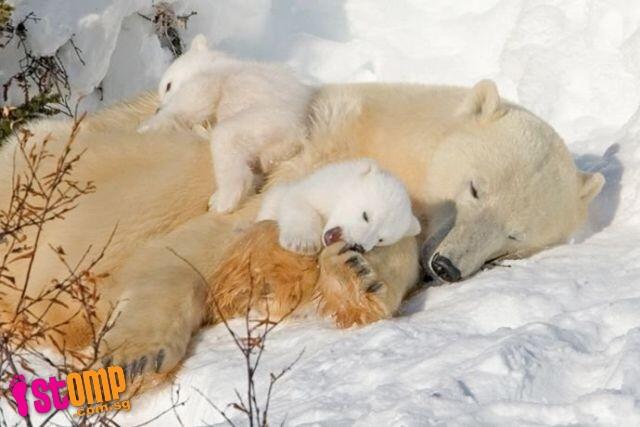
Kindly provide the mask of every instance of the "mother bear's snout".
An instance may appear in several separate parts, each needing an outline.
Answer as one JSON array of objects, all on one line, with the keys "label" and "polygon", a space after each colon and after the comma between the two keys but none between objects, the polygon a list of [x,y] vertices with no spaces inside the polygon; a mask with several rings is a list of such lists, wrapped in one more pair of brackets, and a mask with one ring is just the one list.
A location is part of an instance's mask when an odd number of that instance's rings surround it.
[{"label": "mother bear's snout", "polygon": [[[430,262],[429,270],[430,270],[441,279],[447,282],[456,282],[461,280],[462,276],[460,270],[454,265],[450,259],[437,253],[433,257]],[[423,264],[426,262],[423,260]]]}]

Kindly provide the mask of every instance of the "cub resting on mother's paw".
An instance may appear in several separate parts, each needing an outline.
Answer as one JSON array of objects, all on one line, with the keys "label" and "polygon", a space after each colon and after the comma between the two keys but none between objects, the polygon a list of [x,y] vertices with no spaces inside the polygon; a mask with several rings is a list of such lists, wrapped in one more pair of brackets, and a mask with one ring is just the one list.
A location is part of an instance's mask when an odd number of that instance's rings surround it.
[{"label": "cub resting on mother's paw", "polygon": [[328,245],[341,239],[351,245],[361,247],[363,252],[369,251],[375,247],[392,245],[404,237],[419,235],[420,229],[419,221],[412,213],[411,202],[404,186],[395,176],[379,168],[378,163],[370,159],[359,159],[350,161],[329,164],[301,179],[291,183],[278,185],[268,190],[264,196],[257,220],[276,219],[280,230],[279,240],[282,247],[294,252],[306,254],[315,254],[322,248],[322,244]]}]

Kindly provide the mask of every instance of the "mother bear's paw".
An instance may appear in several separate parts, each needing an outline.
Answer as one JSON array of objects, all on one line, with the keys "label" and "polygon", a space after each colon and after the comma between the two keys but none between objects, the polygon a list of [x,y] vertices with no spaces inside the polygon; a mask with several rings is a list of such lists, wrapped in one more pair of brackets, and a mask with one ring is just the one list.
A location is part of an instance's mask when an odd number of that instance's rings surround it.
[{"label": "mother bear's paw", "polygon": [[361,325],[374,322],[378,320],[391,317],[393,310],[387,306],[385,297],[389,291],[387,283],[380,278],[365,256],[357,248],[353,248],[341,241],[328,247],[320,255],[320,263],[321,271],[318,283],[318,290],[320,298],[320,310],[323,315],[332,316],[339,327],[349,327],[355,325]]},{"label": "mother bear's paw", "polygon": [[99,362],[104,366],[119,366],[123,368],[128,382],[132,382],[144,374],[162,374],[167,373],[174,369],[183,358],[186,352],[188,341],[181,336],[174,340],[170,337],[162,337],[156,336],[149,340],[150,335],[145,331],[123,331],[121,327],[107,333],[99,348]]}]

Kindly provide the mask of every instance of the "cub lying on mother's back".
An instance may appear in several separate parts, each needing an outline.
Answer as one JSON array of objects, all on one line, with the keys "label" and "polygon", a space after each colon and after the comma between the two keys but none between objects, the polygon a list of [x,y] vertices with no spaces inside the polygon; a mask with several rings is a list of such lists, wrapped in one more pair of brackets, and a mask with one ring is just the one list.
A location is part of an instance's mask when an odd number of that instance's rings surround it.
[{"label": "cub lying on mother's back", "polygon": [[[228,213],[236,209],[245,197],[252,192],[254,185],[254,175],[251,166],[257,164],[263,173],[268,173],[280,161],[290,158],[298,152],[306,138],[305,120],[312,89],[300,82],[292,72],[282,65],[238,60],[221,52],[208,49],[206,38],[201,34],[194,38],[188,51],[173,62],[162,77],[158,89],[158,93],[161,103],[155,114],[146,120],[139,128],[140,133],[159,129],[177,122],[196,129],[210,140],[217,191],[210,197],[209,206],[217,212]],[[214,127],[209,132],[204,126],[210,124]]]},{"label": "cub lying on mother's back", "polygon": [[365,159],[330,164],[298,181],[277,186],[268,191],[257,217],[258,221],[270,219],[276,220],[280,229],[279,241],[282,247],[295,252],[308,254],[319,252],[323,243],[327,246],[341,239],[348,244],[366,252],[377,246],[391,245],[406,237],[418,235],[421,228],[419,222],[412,212],[410,199],[404,185],[393,175],[381,169],[373,159]]}]

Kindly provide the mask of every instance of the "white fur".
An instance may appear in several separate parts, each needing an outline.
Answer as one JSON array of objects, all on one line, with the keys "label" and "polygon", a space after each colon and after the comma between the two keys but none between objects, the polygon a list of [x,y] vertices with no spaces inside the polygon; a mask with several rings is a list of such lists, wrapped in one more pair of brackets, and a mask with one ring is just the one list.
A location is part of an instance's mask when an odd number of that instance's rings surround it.
[{"label": "white fur", "polygon": [[286,249],[301,253],[315,253],[321,249],[323,240],[322,236],[329,230],[338,227],[342,230],[342,239],[350,244],[358,244],[368,251],[377,246],[391,245],[404,237],[417,235],[420,231],[420,224],[412,212],[410,199],[404,186],[398,179],[389,173],[380,169],[377,163],[369,158],[330,164],[319,169],[307,177],[295,182],[274,187],[266,194],[257,219],[261,220],[272,219],[277,221],[280,229],[280,244]]},{"label": "white fur", "polygon": [[[269,172],[277,162],[292,157],[300,148],[305,138],[305,116],[312,89],[298,81],[291,71],[280,65],[242,61],[208,49],[204,36],[198,35],[194,39],[189,50],[173,62],[161,79],[158,89],[161,104],[156,114],[144,122],[138,130],[142,132],[157,130],[177,122],[192,128],[199,135],[210,139],[217,190],[210,199],[210,207],[220,213],[227,213],[236,209],[241,202],[254,188],[254,174],[251,167],[256,165],[264,172]],[[214,125],[210,130],[206,125]]]}]

